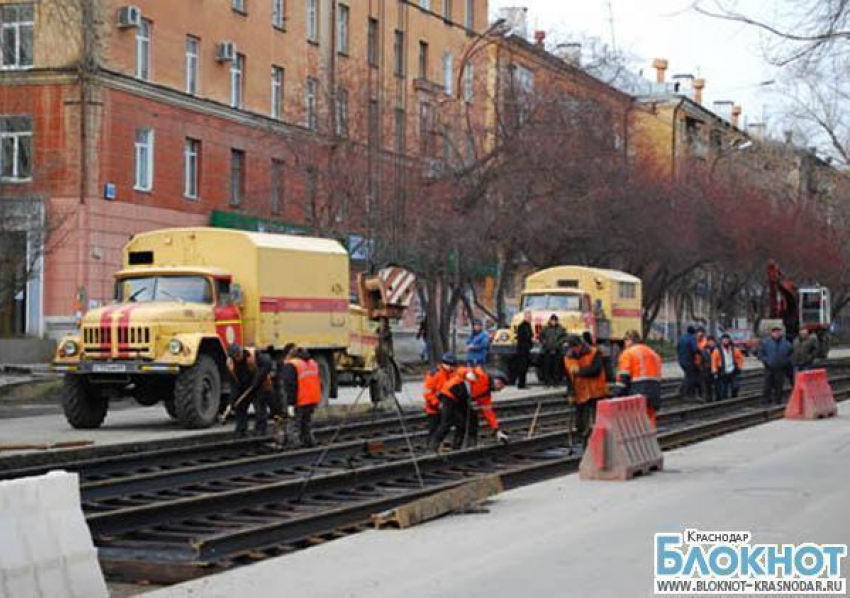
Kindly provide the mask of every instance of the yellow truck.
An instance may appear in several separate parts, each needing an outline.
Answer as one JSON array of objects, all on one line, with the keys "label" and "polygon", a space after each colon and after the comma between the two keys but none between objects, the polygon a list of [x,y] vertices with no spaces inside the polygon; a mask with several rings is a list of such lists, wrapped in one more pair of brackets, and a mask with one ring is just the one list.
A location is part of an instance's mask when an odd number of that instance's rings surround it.
[{"label": "yellow truck", "polygon": [[629,329],[641,330],[642,302],[642,284],[639,278],[620,271],[576,266],[559,266],[537,272],[527,277],[521,296],[520,309],[513,319],[510,328],[499,330],[494,335],[491,350],[505,370],[513,374],[516,351],[516,331],[526,312],[531,312],[534,341],[531,356],[531,366],[541,368],[539,337],[541,331],[553,314],[557,315],[561,324],[570,335],[581,336],[588,332],[610,357]]},{"label": "yellow truck", "polygon": [[67,420],[74,428],[97,428],[105,421],[110,397],[132,395],[142,406],[163,402],[168,414],[190,429],[212,426],[231,392],[227,348],[234,343],[272,353],[292,342],[308,349],[320,365],[324,398],[336,397],[340,377],[369,384],[373,402],[400,388],[400,374],[393,357],[389,321],[402,315],[412,299],[414,275],[393,267],[357,281],[361,304],[350,304],[351,284],[348,253],[336,240],[209,228],[188,228],[153,231],[135,236],[124,249],[122,269],[116,273],[115,303],[87,312],[77,333],[60,341],[52,369],[64,373],[63,406]]}]

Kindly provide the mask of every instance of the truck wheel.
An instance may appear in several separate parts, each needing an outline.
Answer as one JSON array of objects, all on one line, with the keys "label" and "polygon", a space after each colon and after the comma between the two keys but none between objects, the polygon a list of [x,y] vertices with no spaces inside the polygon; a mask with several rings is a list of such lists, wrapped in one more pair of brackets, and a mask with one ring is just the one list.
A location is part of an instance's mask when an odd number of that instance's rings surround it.
[{"label": "truck wheel", "polygon": [[332,368],[333,366],[329,354],[325,353],[318,353],[313,356],[319,368],[322,396],[322,401],[320,406],[324,407],[328,406],[332,381]]},{"label": "truck wheel", "polygon": [[63,408],[67,421],[75,429],[95,429],[100,427],[105,419],[108,408],[108,399],[102,395],[88,383],[84,377],[76,375],[65,375],[63,386]]},{"label": "truck wheel", "polygon": [[196,364],[180,373],[175,384],[174,395],[174,405],[177,418],[186,429],[197,429],[210,427],[216,421],[221,400],[221,384],[218,366],[210,356],[201,354],[198,358]]}]

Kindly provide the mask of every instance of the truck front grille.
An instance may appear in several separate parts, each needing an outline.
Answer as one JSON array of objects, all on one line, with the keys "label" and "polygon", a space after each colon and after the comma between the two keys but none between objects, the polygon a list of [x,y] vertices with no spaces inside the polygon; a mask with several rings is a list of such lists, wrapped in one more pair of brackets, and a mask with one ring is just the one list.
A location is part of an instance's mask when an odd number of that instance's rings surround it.
[{"label": "truck front grille", "polygon": [[84,349],[87,354],[94,356],[101,355],[105,357],[112,356],[114,347],[120,355],[127,353],[151,353],[151,347],[152,335],[150,327],[144,326],[119,326],[115,328],[108,326],[83,326],[83,337]]}]

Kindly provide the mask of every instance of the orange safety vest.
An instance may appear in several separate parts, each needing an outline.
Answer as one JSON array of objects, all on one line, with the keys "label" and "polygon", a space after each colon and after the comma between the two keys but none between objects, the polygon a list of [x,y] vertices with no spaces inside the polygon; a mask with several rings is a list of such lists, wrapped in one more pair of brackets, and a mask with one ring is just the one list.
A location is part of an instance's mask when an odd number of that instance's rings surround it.
[{"label": "orange safety vest", "polygon": [[457,369],[455,373],[446,383],[441,391],[442,394],[455,400],[459,400],[450,391],[450,389],[460,383],[467,383],[466,376],[471,370],[476,376],[476,380],[469,383],[469,390],[472,400],[479,409],[478,410],[485,419],[491,429],[498,429],[499,426],[497,418],[492,407],[491,384],[489,375],[479,366],[469,368],[463,367]]},{"label": "orange safety vest", "polygon": [[635,344],[624,350],[620,355],[617,372],[618,382],[623,377],[628,376],[632,384],[640,382],[651,381],[661,381],[662,361],[659,355],[653,350],[645,344]]},{"label": "orange safety vest", "polygon": [[607,395],[607,386],[605,370],[604,366],[598,375],[591,377],[584,377],[572,374],[570,370],[577,367],[581,369],[589,367],[593,362],[596,355],[599,351],[596,347],[590,347],[588,352],[583,354],[578,357],[573,357],[569,351],[565,359],[565,364],[568,377],[569,376],[576,402],[580,404],[585,403],[591,399],[605,398]]},{"label": "orange safety vest", "polygon": [[426,374],[423,386],[424,388],[423,397],[425,401],[425,412],[429,415],[438,415],[440,412],[440,404],[439,393],[454,374],[454,370],[448,370],[439,365],[438,367],[430,371]]},{"label": "orange safety vest", "polygon": [[311,359],[306,361],[299,359],[292,359],[291,362],[296,369],[298,377],[298,391],[295,404],[299,407],[320,404],[322,399],[321,379],[319,369],[317,362]]},{"label": "orange safety vest", "polygon": [[[255,348],[246,348],[243,350],[247,353],[246,360],[246,365],[249,372],[253,375],[257,369],[255,352]],[[273,387],[271,373],[263,380],[261,388],[264,391],[272,391]],[[229,360],[229,367],[234,379],[237,379],[236,372],[236,364],[233,360]]]},{"label": "orange safety vest", "polygon": [[[722,347],[718,346],[712,353],[712,372],[716,374],[719,373],[724,374],[723,368]],[[737,369],[739,370],[743,370],[744,362],[744,358],[742,353],[737,347],[732,347],[733,358]]]}]

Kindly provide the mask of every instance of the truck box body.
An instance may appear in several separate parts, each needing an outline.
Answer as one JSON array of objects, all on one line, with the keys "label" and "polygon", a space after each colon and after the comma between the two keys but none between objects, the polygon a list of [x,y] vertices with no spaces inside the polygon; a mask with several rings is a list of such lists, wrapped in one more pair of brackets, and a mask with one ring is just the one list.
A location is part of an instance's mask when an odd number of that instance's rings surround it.
[{"label": "truck box body", "polygon": [[232,282],[240,285],[244,298],[242,310],[244,344],[251,346],[264,347],[271,346],[280,347],[291,341],[308,348],[343,348],[349,345],[349,259],[346,250],[337,242],[333,240],[208,228],[162,229],[137,235],[126,246],[124,256],[125,274],[137,267],[217,268],[232,274]]}]

